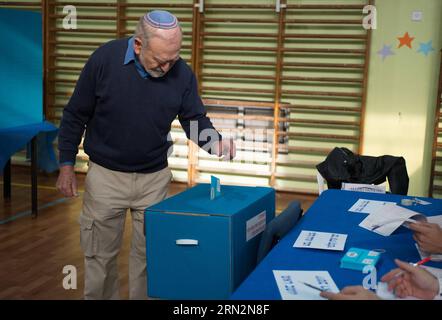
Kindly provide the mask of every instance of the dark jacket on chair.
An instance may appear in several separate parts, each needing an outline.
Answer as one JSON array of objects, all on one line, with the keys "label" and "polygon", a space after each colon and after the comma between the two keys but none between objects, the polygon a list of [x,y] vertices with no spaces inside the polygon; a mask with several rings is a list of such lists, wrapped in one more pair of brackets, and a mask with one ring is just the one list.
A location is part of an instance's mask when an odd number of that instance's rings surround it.
[{"label": "dark jacket on chair", "polygon": [[406,195],[408,191],[409,179],[404,158],[387,155],[377,157],[358,155],[353,154],[353,152],[346,148],[340,148],[336,147],[330,153],[324,161],[316,166],[321,175],[327,182],[328,188],[333,189],[340,189],[343,182],[351,183],[374,184],[381,184],[388,178],[391,193],[396,194]]}]

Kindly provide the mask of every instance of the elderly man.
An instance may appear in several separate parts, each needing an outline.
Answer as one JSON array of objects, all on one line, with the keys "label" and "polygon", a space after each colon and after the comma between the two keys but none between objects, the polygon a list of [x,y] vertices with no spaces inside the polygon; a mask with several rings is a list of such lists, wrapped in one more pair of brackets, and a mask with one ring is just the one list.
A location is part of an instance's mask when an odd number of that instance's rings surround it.
[{"label": "elderly man", "polygon": [[[179,55],[182,41],[182,32],[176,17],[166,11],[153,11],[140,18],[133,37],[111,41],[98,48],[90,57],[80,76],[73,94],[63,113],[59,136],[60,172],[56,187],[66,196],[71,197],[77,195],[77,186],[74,170],[74,165],[79,143],[85,129],[84,149],[90,159],[86,178],[82,212],[80,216],[80,241],[85,257],[85,299],[119,299],[119,283],[117,257],[121,246],[127,208],[132,213],[132,236],[129,265],[129,295],[131,299],[144,299],[147,295],[145,240],[143,232],[144,209],[164,199],[172,176],[167,161],[168,151],[172,144],[168,138],[172,122],[177,116],[187,136],[210,153],[230,159],[235,156],[235,147],[232,141],[222,139],[206,115],[205,109],[198,94],[195,75]],[[204,129],[202,136],[209,138],[197,139]]]}]

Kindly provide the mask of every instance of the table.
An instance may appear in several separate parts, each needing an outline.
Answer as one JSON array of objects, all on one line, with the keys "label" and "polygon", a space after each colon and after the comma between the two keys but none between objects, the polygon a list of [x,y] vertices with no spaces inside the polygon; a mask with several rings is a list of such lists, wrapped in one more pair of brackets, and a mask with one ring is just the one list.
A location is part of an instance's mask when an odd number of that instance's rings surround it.
[{"label": "table", "polygon": [[[32,210],[32,215],[36,217],[38,213],[37,192],[37,171],[38,167],[47,171],[53,170],[57,163],[54,152],[52,147],[52,143],[56,136],[58,131],[57,127],[46,121],[9,128],[0,129],[0,168],[3,168],[3,193],[4,199],[11,199],[11,163],[10,159],[13,154],[22,149],[30,142],[31,144],[31,178]],[[42,132],[47,133],[45,137],[37,144],[37,135]],[[41,154],[42,161],[38,162],[37,153]]]},{"label": "table", "polygon": [[[256,268],[236,290],[230,298],[234,300],[280,300],[281,298],[272,270],[328,270],[339,289],[349,285],[362,285],[364,277],[368,276],[360,271],[339,268],[341,258],[349,248],[354,247],[369,249],[386,249],[377,265],[377,281],[386,273],[397,266],[393,263],[395,258],[411,262],[415,262],[420,260],[411,231],[403,227],[398,228],[389,238],[382,236],[357,226],[367,215],[363,213],[352,213],[347,210],[359,199],[364,199],[390,201],[400,203],[400,199],[413,197],[389,194],[366,193],[338,190],[326,190],[312,205],[300,221],[269,253]],[[293,245],[302,230],[329,232],[348,234],[347,240],[344,251],[334,251],[294,248]],[[421,198],[432,203],[431,205],[414,205],[407,208],[429,216],[442,214],[442,200],[427,198]],[[442,262],[430,262],[425,265],[442,268]]]}]

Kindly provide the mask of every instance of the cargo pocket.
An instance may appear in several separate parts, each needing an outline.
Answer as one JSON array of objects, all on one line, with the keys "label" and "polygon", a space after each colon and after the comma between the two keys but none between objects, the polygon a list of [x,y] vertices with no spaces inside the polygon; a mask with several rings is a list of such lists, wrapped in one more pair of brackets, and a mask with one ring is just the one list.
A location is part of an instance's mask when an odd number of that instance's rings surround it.
[{"label": "cargo pocket", "polygon": [[94,230],[94,219],[93,219],[82,214],[80,216],[80,244],[85,256],[90,257],[95,256],[97,249],[97,242],[96,236]]}]

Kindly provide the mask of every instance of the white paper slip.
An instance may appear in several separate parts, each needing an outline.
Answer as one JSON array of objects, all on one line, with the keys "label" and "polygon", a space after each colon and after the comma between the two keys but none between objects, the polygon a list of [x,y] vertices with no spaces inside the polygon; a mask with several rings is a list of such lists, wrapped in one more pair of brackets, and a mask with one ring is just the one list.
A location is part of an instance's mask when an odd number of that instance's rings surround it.
[{"label": "white paper slip", "polygon": [[426,266],[422,265],[421,267],[425,269],[431,273],[436,277],[438,278],[442,278],[442,269],[433,267]]},{"label": "white paper slip", "polygon": [[418,300],[417,298],[411,297],[402,298],[396,297],[396,296],[393,292],[388,290],[388,283],[380,282],[378,282],[376,290],[376,294],[382,299],[387,300]]},{"label": "white paper slip", "polygon": [[[418,252],[422,260],[430,256],[427,252],[422,251],[419,247],[418,244],[415,244]],[[431,260],[434,261],[442,261],[442,254],[432,254],[431,256]]]},{"label": "white paper slip", "polygon": [[368,215],[359,225],[361,227],[379,234],[385,236],[389,236],[398,228],[403,224],[406,228],[408,225],[408,223],[413,223],[419,221],[426,221],[427,219],[425,216],[419,213],[393,204],[382,206]]},{"label": "white paper slip", "polygon": [[[280,293],[283,300],[326,300],[319,295],[321,291],[319,289],[336,293],[340,292],[328,271],[303,271],[281,270],[272,270]],[[318,288],[316,290],[312,287]]]},{"label": "white paper slip", "polygon": [[415,197],[414,199],[413,199],[415,203],[423,205],[429,205],[432,203]]},{"label": "white paper slip", "polygon": [[265,230],[266,224],[266,210],[264,210],[264,211],[248,220],[247,219],[246,226],[246,241],[249,241],[259,234]]},{"label": "white paper slip", "polygon": [[[388,288],[388,283],[380,282],[377,285],[376,293],[381,299],[388,300],[422,300],[415,297],[411,297],[411,296],[403,298],[400,298],[395,295],[393,291],[389,291]],[[435,300],[441,300],[442,298],[438,296],[433,299]]]},{"label": "white paper slip", "polygon": [[431,216],[427,218],[427,220],[429,223],[433,223],[438,224],[441,228],[442,226],[442,215],[439,215],[435,216]]},{"label": "white paper slip", "polygon": [[345,243],[347,238],[346,234],[331,233],[303,230],[298,237],[293,246],[299,248],[307,248],[329,250],[335,250],[340,251],[344,250]]},{"label": "white paper slip", "polygon": [[341,188],[341,190],[354,191],[362,192],[381,193],[385,194],[386,192],[386,185],[376,185],[364,184],[346,183],[342,183]]},{"label": "white paper slip", "polygon": [[395,204],[395,202],[380,201],[363,199],[359,199],[348,211],[353,212],[364,213],[368,213],[368,214],[374,211],[375,211],[381,207],[390,204]]}]

